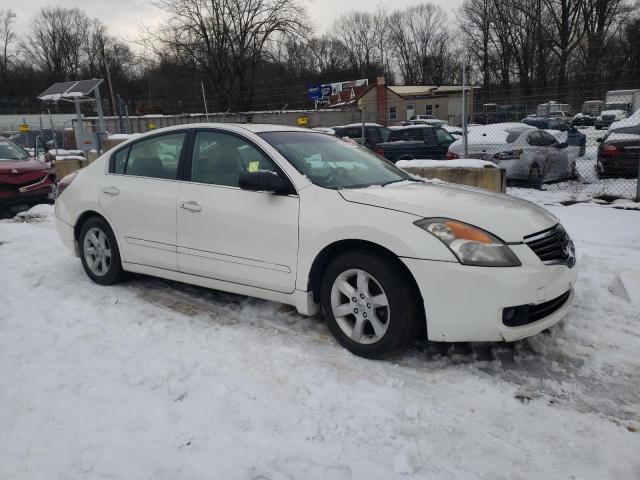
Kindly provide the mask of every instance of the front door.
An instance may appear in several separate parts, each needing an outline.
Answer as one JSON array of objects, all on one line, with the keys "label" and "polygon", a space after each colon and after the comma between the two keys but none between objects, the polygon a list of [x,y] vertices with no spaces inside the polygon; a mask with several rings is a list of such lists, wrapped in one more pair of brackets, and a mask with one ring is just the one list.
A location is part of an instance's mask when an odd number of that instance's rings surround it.
[{"label": "front door", "polygon": [[182,132],[157,136],[137,142],[128,147],[116,152],[100,193],[99,204],[114,229],[124,262],[177,271],[176,236],[176,204],[179,187],[177,176],[179,161],[182,155],[187,133]]},{"label": "front door", "polygon": [[239,177],[242,172],[267,170],[277,174],[276,166],[262,151],[243,137],[225,131],[198,131],[195,138],[187,180],[180,186],[177,215],[177,247],[179,268],[182,272],[234,283],[288,293],[294,292],[298,249],[298,224],[299,198],[294,195],[287,196],[239,189]]}]

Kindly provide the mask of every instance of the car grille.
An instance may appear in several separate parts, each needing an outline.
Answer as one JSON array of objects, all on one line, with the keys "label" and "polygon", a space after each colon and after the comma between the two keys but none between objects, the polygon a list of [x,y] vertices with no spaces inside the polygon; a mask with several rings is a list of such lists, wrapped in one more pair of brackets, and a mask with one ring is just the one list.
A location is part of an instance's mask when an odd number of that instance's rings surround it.
[{"label": "car grille", "polygon": [[524,305],[516,307],[510,307],[503,310],[503,324],[509,327],[516,327],[530,324],[546,317],[552,314],[564,306],[571,296],[571,289],[559,297],[537,305]]},{"label": "car grille", "polygon": [[48,175],[44,175],[44,176],[34,179],[28,181],[23,183],[18,184],[6,183],[0,181],[0,190],[3,191],[16,190],[22,187],[28,186],[43,181]]},{"label": "car grille", "polygon": [[548,265],[559,264],[563,264],[569,266],[570,268],[574,266],[576,261],[575,256],[575,248],[573,243],[569,236],[562,226],[559,224],[550,229],[534,234],[528,236],[524,238],[524,243],[529,246],[540,259],[544,263]]}]

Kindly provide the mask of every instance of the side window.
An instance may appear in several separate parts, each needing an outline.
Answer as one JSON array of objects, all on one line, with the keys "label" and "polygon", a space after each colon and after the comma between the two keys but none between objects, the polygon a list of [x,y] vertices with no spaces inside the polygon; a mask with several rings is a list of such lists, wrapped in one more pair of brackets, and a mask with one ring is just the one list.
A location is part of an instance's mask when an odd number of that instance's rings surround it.
[{"label": "side window", "polygon": [[198,132],[195,140],[191,168],[191,181],[201,183],[216,185],[238,187],[240,175],[247,172],[266,171],[277,172],[272,162],[254,146],[241,138],[229,134],[218,132]]},{"label": "side window", "polygon": [[380,138],[379,133],[377,129],[372,127],[367,127],[365,131],[366,137],[367,142],[374,143],[380,143]]},{"label": "side window", "polygon": [[437,140],[439,145],[449,144],[453,143],[454,139],[450,133],[445,130],[441,128],[437,128],[439,129],[436,129]]},{"label": "side window", "polygon": [[542,137],[542,145],[547,146],[553,145],[553,144],[557,143],[557,139],[552,135],[547,132],[544,131],[540,132],[540,133]]},{"label": "side window", "polygon": [[542,145],[541,141],[541,137],[539,131],[535,131],[531,133],[530,133],[528,137],[528,143],[532,146],[540,146]]},{"label": "side window", "polygon": [[124,174],[125,172],[126,162],[129,151],[129,146],[117,152],[114,157],[112,171],[111,173],[120,174]]},{"label": "side window", "polygon": [[126,166],[125,174],[127,175],[167,179],[177,179],[178,164],[187,133],[177,133],[156,137],[136,143],[131,146]]}]

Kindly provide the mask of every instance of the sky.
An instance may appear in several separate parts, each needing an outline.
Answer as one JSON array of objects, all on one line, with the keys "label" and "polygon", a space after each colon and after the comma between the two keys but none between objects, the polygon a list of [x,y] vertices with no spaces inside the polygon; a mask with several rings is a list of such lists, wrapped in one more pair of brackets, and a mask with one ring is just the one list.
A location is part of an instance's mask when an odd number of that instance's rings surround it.
[{"label": "sky", "polygon": [[[31,0],[21,3],[16,3],[10,7],[17,13],[17,29],[20,34],[28,32],[30,18],[42,7],[48,5],[80,8],[90,16],[100,18],[108,27],[112,34],[124,40],[132,41],[139,37],[141,26],[154,26],[162,21],[162,12],[153,6],[150,0]],[[414,0],[398,0],[377,2],[373,0],[310,0],[301,0],[307,7],[309,16],[319,30],[323,31],[329,28],[335,18],[344,13],[351,10],[365,10],[374,11],[379,4],[391,10],[425,2]],[[463,0],[431,0],[450,13],[461,4]]]}]

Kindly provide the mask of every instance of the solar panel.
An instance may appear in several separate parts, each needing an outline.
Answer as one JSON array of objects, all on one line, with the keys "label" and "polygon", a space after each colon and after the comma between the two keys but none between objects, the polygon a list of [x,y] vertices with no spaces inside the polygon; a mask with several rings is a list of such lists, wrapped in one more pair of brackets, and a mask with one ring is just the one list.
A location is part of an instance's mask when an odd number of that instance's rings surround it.
[{"label": "solar panel", "polygon": [[67,91],[67,90],[78,82],[73,81],[71,82],[62,82],[56,83],[52,85],[39,95],[36,97],[39,98],[46,96],[55,95],[60,95]]},{"label": "solar panel", "polygon": [[78,92],[83,95],[87,95],[90,93],[102,83],[102,79],[91,79],[89,80],[81,80],[76,83],[72,88],[68,90],[69,93],[74,92]]},{"label": "solar panel", "polygon": [[91,79],[89,80],[85,80],[55,83],[39,95],[38,94],[37,98],[45,101],[50,100],[56,101],[62,98],[71,98],[89,95],[92,92],[102,83],[103,79]]}]

